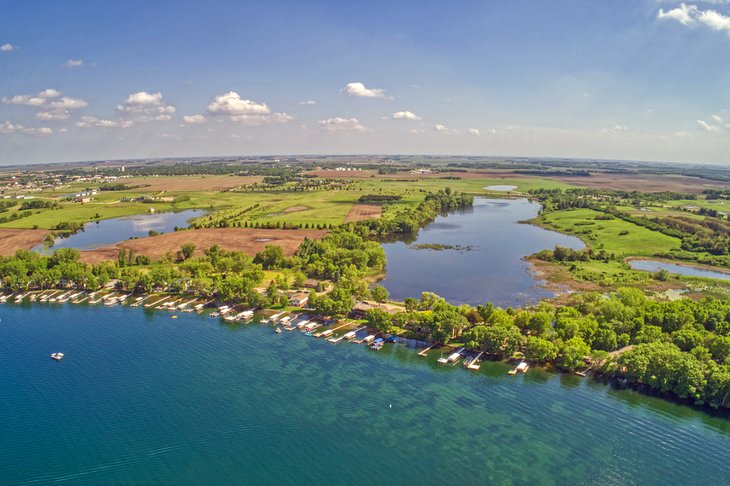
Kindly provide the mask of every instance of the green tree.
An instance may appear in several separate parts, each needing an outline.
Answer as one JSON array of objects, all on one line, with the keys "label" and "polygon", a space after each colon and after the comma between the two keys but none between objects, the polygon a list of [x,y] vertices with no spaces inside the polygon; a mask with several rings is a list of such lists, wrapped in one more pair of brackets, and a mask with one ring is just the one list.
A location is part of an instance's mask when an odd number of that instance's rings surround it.
[{"label": "green tree", "polygon": [[590,354],[590,348],[581,337],[575,336],[566,341],[561,350],[560,366],[570,371],[580,368],[585,366],[584,358]]},{"label": "green tree", "polygon": [[193,255],[195,251],[196,247],[193,243],[185,243],[181,245],[181,248],[182,260],[186,260],[190,259]]},{"label": "green tree", "polygon": [[374,287],[371,291],[372,296],[375,301],[382,303],[386,301],[389,295],[388,290],[384,287],[379,285]]},{"label": "green tree", "polygon": [[557,358],[559,350],[557,346],[553,342],[536,336],[530,336],[527,340],[525,351],[526,356],[530,361],[543,362],[553,361]]}]

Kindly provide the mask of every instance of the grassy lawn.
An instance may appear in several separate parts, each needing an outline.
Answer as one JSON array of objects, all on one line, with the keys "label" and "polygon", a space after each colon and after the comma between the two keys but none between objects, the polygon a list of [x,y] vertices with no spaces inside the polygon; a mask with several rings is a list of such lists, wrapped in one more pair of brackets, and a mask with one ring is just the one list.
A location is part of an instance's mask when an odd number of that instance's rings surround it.
[{"label": "grassy lawn", "polygon": [[597,216],[603,214],[590,209],[568,209],[545,214],[541,217],[542,221],[550,227],[558,231],[575,235],[582,239],[586,244],[595,249],[603,249],[626,256],[651,256],[659,252],[665,252],[680,247],[681,241],[677,238],[665,235],[619,219],[605,220],[596,220]]}]

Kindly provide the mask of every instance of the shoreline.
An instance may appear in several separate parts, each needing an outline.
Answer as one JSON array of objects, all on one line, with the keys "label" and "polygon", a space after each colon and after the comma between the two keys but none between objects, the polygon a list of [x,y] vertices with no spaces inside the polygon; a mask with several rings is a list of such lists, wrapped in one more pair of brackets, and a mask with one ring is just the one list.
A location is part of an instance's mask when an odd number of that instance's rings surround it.
[{"label": "shoreline", "polygon": [[[416,337],[403,336],[370,328],[361,320],[349,318],[341,319],[322,316],[311,309],[291,307],[255,309],[241,304],[223,305],[203,298],[164,293],[144,294],[128,294],[112,291],[101,291],[93,292],[74,289],[51,289],[0,295],[0,304],[26,305],[35,304],[61,304],[139,307],[145,312],[161,310],[169,313],[172,319],[176,319],[179,312],[194,313],[200,316],[218,318],[221,325],[231,326],[251,324],[270,327],[280,333],[298,331],[307,336],[326,340],[334,344],[344,341],[357,345],[362,344],[378,351],[380,347],[373,347],[373,342],[403,344],[422,357],[427,357],[429,351],[441,352],[440,365],[454,367],[461,363],[466,371],[479,370],[479,363],[484,362],[509,364],[519,362],[529,362],[531,367],[559,375],[571,375],[577,378],[588,378],[613,388],[628,388],[647,396],[653,396],[721,417],[730,417],[730,412],[713,408],[706,404],[700,404],[668,394],[662,394],[644,384],[628,382],[605,374],[590,367],[584,372],[562,370],[550,362],[542,363],[530,362],[523,357],[514,356],[504,359],[480,359],[486,353],[468,350],[458,343],[443,344]],[[441,361],[447,356],[453,355],[455,349],[459,355],[454,361]],[[217,312],[224,307],[229,309],[222,313]],[[239,318],[229,319],[237,314]],[[476,364],[475,369],[468,364]]]}]

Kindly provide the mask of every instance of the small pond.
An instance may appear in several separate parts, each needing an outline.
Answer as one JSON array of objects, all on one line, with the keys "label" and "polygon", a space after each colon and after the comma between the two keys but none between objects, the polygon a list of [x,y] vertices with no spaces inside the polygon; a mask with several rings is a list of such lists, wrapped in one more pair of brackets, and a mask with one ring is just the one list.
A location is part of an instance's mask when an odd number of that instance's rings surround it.
[{"label": "small pond", "polygon": [[81,250],[87,250],[110,245],[126,240],[132,237],[147,237],[152,230],[160,233],[174,231],[175,227],[187,228],[189,220],[205,215],[206,211],[202,210],[184,210],[186,211],[135,215],[92,222],[85,224],[84,230],[65,238],[57,238],[55,244],[50,248],[44,245],[39,246],[34,249],[45,254],[60,248],[75,248]]},{"label": "small pond", "polygon": [[514,191],[518,187],[514,185],[491,185],[484,188],[487,190],[499,192],[507,192]]},{"label": "small pond", "polygon": [[715,271],[699,267],[688,265],[676,264],[654,260],[634,259],[628,262],[633,269],[651,272],[656,272],[661,270],[665,270],[671,273],[686,276],[711,278],[723,280],[730,280],[730,273]]},{"label": "small pond", "polygon": [[387,259],[386,277],[380,282],[389,290],[391,298],[401,300],[407,297],[419,297],[422,291],[434,292],[452,303],[476,305],[491,302],[499,306],[519,306],[536,302],[545,297],[553,297],[553,293],[541,287],[542,282],[531,272],[530,264],[522,259],[543,249],[551,249],[558,245],[575,249],[584,248],[583,243],[577,238],[519,222],[533,218],[539,213],[540,205],[527,199],[498,199],[476,198],[473,207],[443,216],[437,217],[435,221],[421,230],[416,241],[410,244],[401,241],[383,244]]}]

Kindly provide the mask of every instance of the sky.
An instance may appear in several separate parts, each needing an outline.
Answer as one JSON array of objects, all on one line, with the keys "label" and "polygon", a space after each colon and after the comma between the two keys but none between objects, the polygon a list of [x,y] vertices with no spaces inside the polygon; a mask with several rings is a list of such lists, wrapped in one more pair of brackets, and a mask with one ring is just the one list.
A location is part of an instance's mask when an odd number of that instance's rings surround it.
[{"label": "sky", "polygon": [[614,2],[584,0],[539,2],[523,0],[276,1],[32,1],[0,0],[0,165],[158,157],[311,154],[421,154],[560,157],[730,164],[730,0],[675,1],[645,0]]}]

